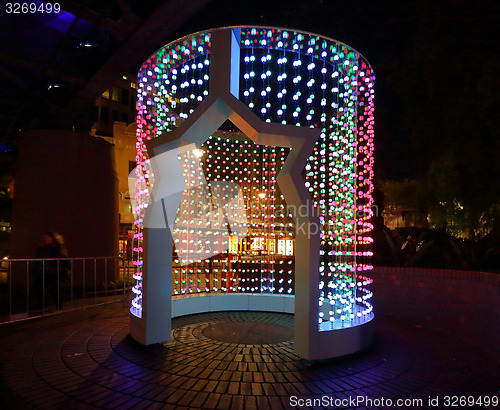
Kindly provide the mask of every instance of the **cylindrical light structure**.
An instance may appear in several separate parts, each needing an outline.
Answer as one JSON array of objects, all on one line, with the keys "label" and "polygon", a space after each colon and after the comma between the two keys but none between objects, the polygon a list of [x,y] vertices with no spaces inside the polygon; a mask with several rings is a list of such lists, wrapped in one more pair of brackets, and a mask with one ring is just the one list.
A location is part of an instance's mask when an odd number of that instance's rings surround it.
[{"label": "cylindrical light structure", "polygon": [[[295,218],[294,230],[301,233],[301,239],[316,238],[317,242],[313,250],[315,260],[307,298],[317,322],[312,328],[320,334],[365,325],[373,319],[370,285],[372,280],[368,277],[372,226],[370,220],[373,214],[373,183],[374,72],[367,60],[357,51],[338,41],[315,34],[280,28],[244,26],[214,29],[190,35],[168,44],[152,55],[141,67],[137,81],[138,114],[136,222],[138,250],[142,251],[143,227],[156,179],[151,161],[154,154],[150,151],[156,137],[176,134],[179,128],[186,129],[217,105],[218,122],[228,119],[245,125],[252,122],[254,117],[273,130],[266,135],[281,133],[285,136],[293,126],[301,130],[315,130],[317,134],[299,174],[294,177],[308,195],[304,210],[315,213],[317,219],[308,219],[307,233],[300,224],[300,218]],[[276,146],[294,148],[293,144],[275,142],[270,136],[262,145],[247,132],[256,144],[270,150],[268,156],[263,150],[259,162],[253,161],[247,165],[259,168],[261,177],[267,185],[279,181],[279,166],[286,168],[286,153],[271,151]],[[215,156],[200,158],[207,170],[215,174],[222,166],[229,175],[234,167],[235,151],[252,148],[247,142],[232,142]],[[131,313],[138,318],[142,318],[143,278],[143,258],[139,255],[137,262],[135,297]],[[280,288],[271,279],[266,284],[260,283],[258,292],[277,293]],[[202,153],[213,146],[213,130],[208,126]],[[228,291],[229,285],[215,291],[203,282],[198,291],[214,293]],[[262,195],[263,202],[277,188],[273,186]],[[328,357],[349,353],[354,350],[340,349],[338,353],[331,353]],[[301,249],[295,249],[295,265],[301,256]],[[277,232],[272,220],[265,228]],[[227,43],[217,40],[227,34]],[[246,118],[241,107],[251,112]],[[217,50],[224,43],[227,50]],[[365,346],[367,342],[359,345],[356,350]],[[298,295],[296,280],[294,293]],[[313,353],[303,355],[315,358]]]}]

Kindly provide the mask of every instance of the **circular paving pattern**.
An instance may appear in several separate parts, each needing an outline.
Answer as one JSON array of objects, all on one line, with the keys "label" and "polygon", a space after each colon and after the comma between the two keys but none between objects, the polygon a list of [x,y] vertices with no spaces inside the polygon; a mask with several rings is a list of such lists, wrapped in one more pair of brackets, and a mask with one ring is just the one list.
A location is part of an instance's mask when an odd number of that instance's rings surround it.
[{"label": "circular paving pattern", "polygon": [[[451,339],[405,323],[378,317],[374,345],[367,350],[343,359],[314,362],[302,359],[294,353],[293,342],[243,344],[216,340],[207,336],[213,329],[236,328],[249,329],[257,323],[268,329],[277,327],[293,328],[293,315],[253,312],[227,312],[202,314],[174,319],[173,339],[164,345],[140,346],[128,336],[128,316],[126,311],[115,306],[88,310],[2,328],[0,342],[2,365],[2,400],[12,408],[33,407],[42,409],[77,408],[134,408],[270,409],[289,408],[300,399],[309,400],[325,398],[345,404],[344,408],[365,408],[379,400],[393,400],[394,408],[397,399],[421,399],[425,409],[428,398],[449,395],[492,395],[499,390],[499,366],[480,351]],[[305,401],[301,404],[329,404],[325,401]],[[413,408],[407,404],[398,408]]]},{"label": "circular paving pattern", "polygon": [[202,331],[202,335],[214,340],[228,343],[245,344],[273,344],[285,341],[289,341],[294,339],[294,335],[293,328],[269,323],[247,322],[225,322],[206,326]]}]

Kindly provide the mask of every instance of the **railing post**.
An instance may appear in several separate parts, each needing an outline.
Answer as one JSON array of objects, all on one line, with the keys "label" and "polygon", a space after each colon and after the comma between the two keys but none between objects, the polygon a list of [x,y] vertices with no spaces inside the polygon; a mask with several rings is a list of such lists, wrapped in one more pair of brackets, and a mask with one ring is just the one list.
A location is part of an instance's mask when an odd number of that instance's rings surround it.
[{"label": "railing post", "polygon": [[86,265],[85,263],[85,259],[83,259],[83,286],[83,305],[85,306],[86,299],[85,284],[86,286],[85,269]]},{"label": "railing post", "polygon": [[105,294],[104,300],[107,300],[108,295],[107,288],[107,277],[108,279],[107,270],[107,258],[104,259],[105,267],[105,279],[104,283],[105,287],[105,291],[104,296]]},{"label": "railing post", "polygon": [[74,276],[73,278],[74,273],[73,269],[74,265],[73,262],[73,258],[70,262],[70,292],[71,308],[75,307],[74,306],[73,290],[74,282]]},{"label": "railing post", "polygon": [[45,260],[43,260],[42,263],[42,315],[45,315]]},{"label": "railing post", "polygon": [[[126,285],[125,276],[125,272],[124,270],[122,279],[123,283],[123,300],[126,305]],[[125,259],[123,259],[123,264],[125,264]]]},{"label": "railing post", "polygon": [[61,301],[60,282],[61,284],[60,277],[60,261],[58,258],[57,263],[57,268],[56,275],[57,273],[56,282],[57,290],[56,305],[56,309],[54,310],[63,310],[59,308],[61,307]]},{"label": "railing post", "polygon": [[9,321],[12,315],[12,263],[13,262],[9,261]]},{"label": "railing post", "polygon": [[[127,276],[127,287],[130,281],[130,264],[128,259],[127,262],[126,268]],[[127,293],[126,298],[126,306],[129,307],[129,302],[128,298],[130,297],[130,289]]]},{"label": "railing post", "polygon": [[27,314],[29,317],[29,308],[30,290],[29,271],[29,261],[27,261],[26,278],[26,284],[27,282],[26,288],[27,292],[26,293],[26,304]]},{"label": "railing post", "polygon": [[94,258],[94,304],[97,304],[97,284],[96,286],[97,280],[97,260],[98,259]]}]

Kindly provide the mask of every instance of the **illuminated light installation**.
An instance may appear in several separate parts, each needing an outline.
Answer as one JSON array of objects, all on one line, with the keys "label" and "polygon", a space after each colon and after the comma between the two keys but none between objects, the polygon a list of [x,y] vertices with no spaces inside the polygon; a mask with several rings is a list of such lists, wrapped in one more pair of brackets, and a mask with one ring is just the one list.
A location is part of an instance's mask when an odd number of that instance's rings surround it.
[{"label": "illuminated light installation", "polygon": [[[295,349],[306,358],[317,359],[343,355],[365,348],[371,341],[372,310],[369,271],[371,218],[372,214],[374,75],[372,68],[362,55],[345,44],[313,34],[286,29],[258,27],[235,27],[211,30],[184,37],[161,48],[144,63],[138,75],[136,239],[137,262],[135,294],[131,310],[131,334],[144,345],[170,338],[170,315],[176,315],[170,295],[198,295],[187,302],[203,306],[187,313],[216,309],[220,302],[201,303],[203,296],[229,296],[235,310],[243,308],[236,301],[245,296],[248,310],[252,307],[251,296],[295,294]],[[206,182],[208,197],[229,196],[217,190],[217,181],[232,181],[240,184],[244,209],[248,233],[243,241],[226,233],[217,255],[204,259],[202,232],[207,223],[200,215],[183,215],[183,205],[196,202],[190,195],[193,187]],[[175,219],[184,227],[166,236],[147,226],[148,213],[153,204],[152,193],[159,185],[152,161],[154,156],[194,143],[192,150],[177,155],[184,179],[184,191],[177,198],[179,206]],[[240,129],[242,133],[219,130],[228,119]],[[225,231],[224,214],[213,212],[221,229]],[[173,239],[177,250],[172,261],[168,247]],[[152,326],[165,328],[152,336],[147,332]],[[252,249],[264,253],[256,265]],[[168,292],[167,303],[158,303],[159,298],[165,299],[165,288]],[[160,241],[164,249],[152,251]],[[166,308],[169,318],[165,321],[165,312],[156,312]],[[240,258],[235,275],[235,258]],[[147,309],[144,301],[147,297],[151,306]],[[165,262],[157,261],[160,251]],[[295,240],[295,252],[290,249]]]}]

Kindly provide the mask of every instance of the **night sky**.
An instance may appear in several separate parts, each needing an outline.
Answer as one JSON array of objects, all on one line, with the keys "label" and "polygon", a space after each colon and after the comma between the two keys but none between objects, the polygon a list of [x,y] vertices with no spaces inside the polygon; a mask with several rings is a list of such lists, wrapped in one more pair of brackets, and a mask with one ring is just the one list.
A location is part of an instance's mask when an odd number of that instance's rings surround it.
[{"label": "night sky", "polygon": [[[377,179],[397,179],[424,177],[431,165],[450,155],[465,167],[471,179],[484,178],[486,184],[498,184],[500,146],[496,122],[499,117],[497,110],[499,103],[498,74],[500,70],[496,29],[499,23],[494,1],[466,1],[462,0],[376,1],[361,0],[345,1],[312,0],[306,1],[212,0],[195,18],[181,28],[172,39],[192,32],[220,26],[247,24],[273,25],[309,31],[334,38],[351,46],[360,52],[371,62],[376,74],[376,165]],[[482,172],[487,163],[490,170]]]}]

